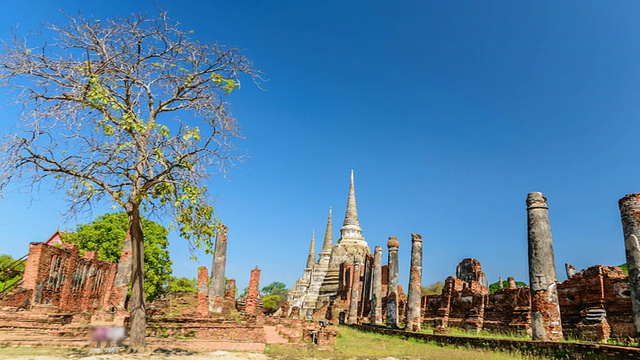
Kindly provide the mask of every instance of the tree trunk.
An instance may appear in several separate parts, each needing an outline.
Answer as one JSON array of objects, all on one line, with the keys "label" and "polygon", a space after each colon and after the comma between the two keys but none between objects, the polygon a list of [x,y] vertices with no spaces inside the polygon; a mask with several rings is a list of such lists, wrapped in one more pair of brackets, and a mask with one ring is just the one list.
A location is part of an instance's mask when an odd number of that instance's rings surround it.
[{"label": "tree trunk", "polygon": [[131,322],[130,335],[130,347],[132,351],[137,352],[145,350],[146,346],[146,311],[144,287],[144,273],[143,269],[144,255],[143,230],[138,205],[133,205],[130,211],[128,211],[129,218],[132,249],[132,258],[133,266],[131,296],[129,309]]}]

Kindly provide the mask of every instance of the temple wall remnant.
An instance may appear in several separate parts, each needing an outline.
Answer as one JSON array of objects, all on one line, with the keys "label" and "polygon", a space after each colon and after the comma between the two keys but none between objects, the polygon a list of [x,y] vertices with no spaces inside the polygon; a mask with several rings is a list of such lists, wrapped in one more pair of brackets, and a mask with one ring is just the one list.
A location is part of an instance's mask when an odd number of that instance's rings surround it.
[{"label": "temple wall remnant", "polygon": [[[34,305],[51,305],[62,311],[92,311],[98,309],[105,309],[109,307],[109,297],[112,290],[116,265],[112,262],[98,260],[97,252],[91,251],[85,252],[84,256],[80,257],[77,245],[71,244],[63,244],[59,246],[54,246],[43,243],[31,243],[23,277],[23,283],[0,301],[0,305],[30,308]],[[19,294],[19,297],[11,294]]]}]

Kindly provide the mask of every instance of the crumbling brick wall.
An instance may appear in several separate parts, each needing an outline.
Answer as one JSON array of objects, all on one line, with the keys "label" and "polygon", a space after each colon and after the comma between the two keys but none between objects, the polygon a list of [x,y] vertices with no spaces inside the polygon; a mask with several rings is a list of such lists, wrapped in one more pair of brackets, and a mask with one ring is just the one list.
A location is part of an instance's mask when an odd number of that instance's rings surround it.
[{"label": "crumbling brick wall", "polygon": [[520,288],[506,288],[497,290],[494,294],[488,295],[488,299],[484,313],[484,321],[483,328],[489,331],[501,333],[526,333],[530,331],[531,323],[531,299],[529,286]]},{"label": "crumbling brick wall", "polygon": [[635,333],[628,277],[619,267],[597,265],[590,267],[575,274],[562,283],[558,284],[558,294],[561,312],[563,330],[577,337],[582,337],[578,329],[579,325],[585,321],[589,310],[606,310],[606,321],[611,329],[611,336],[620,338],[633,337]]},{"label": "crumbling brick wall", "polygon": [[[84,257],[80,258],[77,246],[72,244],[62,244],[62,246],[53,246],[42,243],[31,243],[28,257],[26,262],[22,285],[0,301],[0,305],[29,307],[42,304],[55,306],[62,311],[90,311],[104,308],[108,301],[107,296],[110,292],[113,284],[113,278],[116,268],[112,262],[98,260],[96,252],[86,252]],[[29,297],[15,296],[11,294],[28,294]],[[16,304],[21,300],[22,304]]]}]

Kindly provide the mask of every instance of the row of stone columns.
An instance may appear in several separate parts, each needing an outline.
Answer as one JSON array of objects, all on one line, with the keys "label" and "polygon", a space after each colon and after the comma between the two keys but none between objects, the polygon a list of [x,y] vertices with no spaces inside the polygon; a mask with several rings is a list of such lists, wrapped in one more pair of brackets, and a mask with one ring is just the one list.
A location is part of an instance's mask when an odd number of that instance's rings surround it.
[{"label": "row of stone columns", "polygon": [[[422,312],[420,306],[420,301],[422,297],[421,287],[422,283],[422,236],[419,234],[411,234],[411,266],[409,270],[409,293],[407,299],[407,316],[405,329],[409,331],[420,331],[420,327],[422,320]],[[387,293],[387,319],[386,323],[388,328],[398,328],[398,248],[400,244],[397,237],[391,236],[386,244],[389,251],[389,255]],[[376,300],[375,308],[372,303],[372,312],[376,314],[372,322],[378,326],[381,322],[381,316],[376,315],[382,311],[381,307]],[[382,248],[377,246],[374,256],[382,261]],[[376,292],[376,286],[382,286],[375,281],[374,284],[374,297],[382,291]]]},{"label": "row of stone columns", "polygon": [[[556,341],[562,339],[562,328],[556,284],[556,275],[551,232],[546,198],[540,192],[528,193],[527,202],[528,226],[529,270],[531,299],[532,336],[534,340],[547,340]],[[623,231],[626,257],[631,294],[632,306],[637,339],[640,335],[640,194],[629,194],[619,200],[619,206]],[[570,264],[566,264],[567,277],[571,276],[576,270]]]},{"label": "row of stone columns", "polygon": [[[407,300],[406,329],[412,331],[419,331],[421,326],[421,288],[422,266],[422,237],[418,234],[412,234],[412,243],[409,292]],[[398,255],[399,241],[393,236],[388,239],[388,284],[386,298],[386,326],[390,328],[397,328],[399,323],[398,314]],[[376,246],[374,251],[373,268],[371,283],[371,307],[369,315],[370,323],[376,325],[382,325],[382,246]],[[358,303],[363,291],[360,279],[362,261],[357,257],[354,263],[348,315],[347,322],[353,324],[358,323]]]},{"label": "row of stone columns", "polygon": [[[533,340],[557,341],[563,338],[560,310],[556,285],[556,274],[551,230],[547,200],[540,192],[531,192],[527,197],[528,252],[531,305],[532,336]],[[631,289],[634,318],[637,334],[640,333],[640,194],[630,194],[619,200],[619,204],[625,240],[625,246]],[[407,330],[416,331],[420,330],[421,312],[422,241],[420,234],[412,234],[412,245],[409,292],[407,302]],[[386,327],[398,328],[398,251],[399,243],[396,237],[392,236],[387,243],[388,251],[388,283],[386,321]],[[381,315],[381,268],[382,248],[377,246],[374,253],[373,288],[370,322],[376,325],[382,325]],[[349,318],[350,323],[357,323],[357,304],[361,290],[360,281],[355,281],[352,288]],[[354,277],[359,277],[361,263],[356,263],[354,267]]]}]

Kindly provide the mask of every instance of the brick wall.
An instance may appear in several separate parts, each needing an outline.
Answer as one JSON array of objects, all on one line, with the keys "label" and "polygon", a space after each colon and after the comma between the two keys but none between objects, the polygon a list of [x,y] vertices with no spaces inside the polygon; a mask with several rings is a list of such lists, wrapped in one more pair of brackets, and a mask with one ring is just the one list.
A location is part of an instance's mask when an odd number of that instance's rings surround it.
[{"label": "brick wall", "polygon": [[22,285],[0,301],[0,305],[7,306],[21,306],[16,303],[22,301],[28,307],[41,304],[54,306],[63,311],[90,311],[103,308],[106,302],[106,297],[111,291],[115,266],[112,262],[98,260],[96,252],[88,252],[81,259],[77,246],[72,244],[64,244],[60,246],[53,246],[42,243],[31,243],[25,269]]}]

